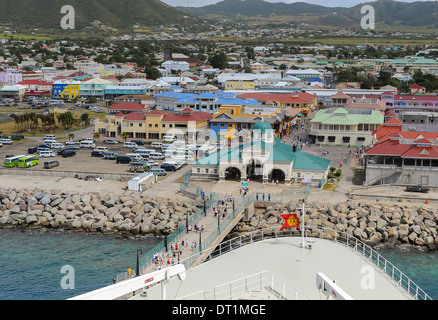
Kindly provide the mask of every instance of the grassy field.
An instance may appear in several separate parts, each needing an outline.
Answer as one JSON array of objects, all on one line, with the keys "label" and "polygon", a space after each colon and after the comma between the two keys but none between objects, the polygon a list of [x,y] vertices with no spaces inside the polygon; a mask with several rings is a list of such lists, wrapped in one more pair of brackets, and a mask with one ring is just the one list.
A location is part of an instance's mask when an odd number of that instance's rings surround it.
[{"label": "grassy field", "polygon": [[[14,120],[0,123],[0,133],[8,135],[19,133],[39,137],[37,136],[42,136],[48,133],[55,133],[60,135],[69,133],[77,130],[86,128],[85,124],[81,127],[80,123],[76,124],[72,128],[68,129],[63,128],[62,125],[57,123],[55,128],[47,126],[42,126],[42,124],[39,125],[38,128],[32,128],[23,130],[19,130],[16,125]],[[86,112],[89,114],[89,119],[98,118],[101,122],[105,117],[106,113],[99,113],[89,112],[86,110],[74,111],[74,117],[79,119],[82,114]],[[21,113],[25,113],[26,111],[20,110]],[[55,115],[56,122],[57,120]]]}]

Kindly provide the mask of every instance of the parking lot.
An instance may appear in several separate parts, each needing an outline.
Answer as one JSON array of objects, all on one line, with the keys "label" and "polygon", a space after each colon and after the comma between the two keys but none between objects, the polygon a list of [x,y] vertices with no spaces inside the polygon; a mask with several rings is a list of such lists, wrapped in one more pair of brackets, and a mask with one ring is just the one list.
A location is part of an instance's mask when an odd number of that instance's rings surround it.
[{"label": "parking lot", "polygon": [[[117,164],[115,160],[105,160],[104,158],[91,156],[92,148],[80,148],[73,157],[65,158],[57,154],[57,149],[52,149],[56,155],[55,157],[43,158],[40,159],[40,164],[30,168],[6,168],[9,170],[43,170],[44,168],[44,162],[50,160],[58,160],[60,164],[54,168],[44,170],[78,172],[107,173],[112,173],[121,174],[130,173],[130,164]],[[43,137],[37,138],[26,138],[25,141],[15,141],[10,145],[3,145],[0,149],[0,159],[4,159],[6,155],[28,155],[28,148],[38,146],[43,144]],[[99,142],[95,142],[96,146],[104,146],[108,148],[108,151],[114,151],[118,153],[118,155],[125,155],[128,153],[135,153],[129,148],[125,148],[123,141],[116,144],[105,144],[104,140]],[[159,164],[158,166],[154,166],[153,168],[160,168],[161,164],[166,160],[153,160]],[[154,149],[161,153],[161,149],[155,149],[148,146],[144,147],[148,149]],[[63,143],[67,140],[58,139],[59,142]],[[168,172],[166,176],[168,177],[172,172]]]}]

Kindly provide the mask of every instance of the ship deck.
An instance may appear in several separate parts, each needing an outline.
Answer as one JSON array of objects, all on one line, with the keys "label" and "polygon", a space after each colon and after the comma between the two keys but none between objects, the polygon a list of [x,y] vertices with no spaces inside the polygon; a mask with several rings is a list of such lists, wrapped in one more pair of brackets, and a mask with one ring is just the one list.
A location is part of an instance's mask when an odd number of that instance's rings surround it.
[{"label": "ship deck", "polygon": [[[365,256],[344,245],[329,240],[317,238],[307,238],[307,243],[311,244],[311,249],[301,248],[301,237],[284,237],[255,242],[227,253],[187,270],[185,280],[181,281],[177,277],[171,278],[166,286],[166,298],[170,300],[179,299],[183,297],[187,299],[200,299],[200,295],[192,295],[203,290],[210,293],[215,292],[214,288],[229,282],[268,270],[301,292],[296,298],[318,300],[327,298],[316,288],[316,276],[319,271],[335,282],[341,289],[354,299],[359,300],[405,300],[414,298],[390,277],[374,264],[369,262]],[[147,295],[135,295],[130,299],[139,299],[156,300],[161,299],[161,285],[148,288]],[[252,296],[260,300],[266,298],[266,287],[258,294],[244,293],[241,298]]]}]

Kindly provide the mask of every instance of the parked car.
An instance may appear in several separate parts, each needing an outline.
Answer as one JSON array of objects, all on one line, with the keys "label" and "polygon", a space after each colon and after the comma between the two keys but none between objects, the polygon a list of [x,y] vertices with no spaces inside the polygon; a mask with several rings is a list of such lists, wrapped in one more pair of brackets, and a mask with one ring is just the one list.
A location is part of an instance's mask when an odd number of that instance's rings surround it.
[{"label": "parked car", "polygon": [[68,140],[70,141],[66,141],[65,144],[66,145],[76,145],[80,143],[78,141]]},{"label": "parked car", "polygon": [[50,149],[50,146],[46,144],[41,144],[43,145],[39,145],[38,148],[41,148]]},{"label": "parked car", "polygon": [[51,148],[56,149],[63,149],[65,146],[63,144],[59,143],[52,143],[51,146]]},{"label": "parked car", "polygon": [[0,139],[0,143],[9,145],[13,143],[14,142],[10,139]]},{"label": "parked car", "polygon": [[23,134],[12,134],[11,137],[12,140],[21,140],[25,138]]},{"label": "parked car", "polygon": [[154,174],[159,176],[163,176],[167,175],[167,173],[165,169],[156,168],[152,168],[151,170],[150,168],[150,172]]},{"label": "parked car", "polygon": [[62,155],[63,152],[67,150],[68,150],[70,149],[63,148],[62,149],[58,149],[57,152],[58,155]]},{"label": "parked car", "polygon": [[162,160],[166,157],[161,153],[154,152],[149,154],[149,159]]},{"label": "parked car", "polygon": [[76,152],[73,150],[66,150],[62,153],[62,157],[70,157],[76,155]]},{"label": "parked car", "polygon": [[43,150],[39,152],[39,157],[54,157],[56,156],[54,152],[50,150]]},{"label": "parked car", "polygon": [[119,142],[117,141],[112,139],[109,139],[105,140],[105,143],[108,144],[116,144]]},{"label": "parked car", "polygon": [[66,147],[65,148],[65,149],[70,150],[80,150],[80,147],[71,145],[70,145]]},{"label": "parked car", "polygon": [[92,157],[103,157],[103,152],[101,151],[92,151],[91,154]]},{"label": "parked car", "polygon": [[39,147],[38,146],[37,151],[38,154],[43,151],[52,151],[50,148],[46,147]]},{"label": "parked car", "polygon": [[96,144],[91,141],[83,140],[85,141],[81,141],[80,143],[80,147],[83,148],[93,148],[97,147],[94,145]]},{"label": "parked car", "polygon": [[148,165],[153,166],[158,166],[159,164],[159,163],[152,160],[149,160],[145,161]]},{"label": "parked car", "polygon": [[144,142],[141,140],[131,140],[131,142],[136,143],[138,145],[144,145]]},{"label": "parked car", "polygon": [[152,148],[159,148],[161,149],[163,144],[160,142],[152,142],[151,145]]},{"label": "parked car", "polygon": [[125,142],[124,145],[125,148],[134,148],[139,146],[135,143],[133,142]]},{"label": "parked car", "polygon": [[32,147],[28,148],[28,152],[29,154],[33,154],[37,153],[37,151],[38,147],[34,146],[36,147]]},{"label": "parked car", "polygon": [[176,166],[172,164],[167,163],[163,163],[161,166],[161,168],[167,171],[174,171],[178,170]]},{"label": "parked car", "polygon": [[44,162],[44,168],[46,169],[50,169],[54,167],[59,166],[59,161],[55,160],[50,160],[52,161],[48,161]]},{"label": "parked car", "polygon": [[132,161],[131,157],[125,156],[119,156],[116,158],[116,162],[117,164],[122,163],[130,163]]}]

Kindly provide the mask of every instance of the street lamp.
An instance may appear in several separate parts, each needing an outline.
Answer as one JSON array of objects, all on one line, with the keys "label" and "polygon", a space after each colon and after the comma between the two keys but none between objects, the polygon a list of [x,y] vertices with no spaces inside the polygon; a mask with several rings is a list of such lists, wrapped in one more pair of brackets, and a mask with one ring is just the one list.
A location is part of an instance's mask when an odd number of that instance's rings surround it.
[{"label": "street lamp", "polygon": [[140,272],[139,259],[140,261],[139,256],[140,254],[144,254],[143,253],[142,249],[138,249],[137,247],[137,256],[136,271],[136,277],[140,276]]}]

